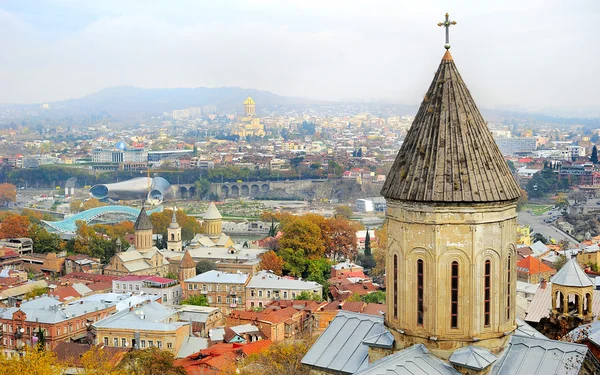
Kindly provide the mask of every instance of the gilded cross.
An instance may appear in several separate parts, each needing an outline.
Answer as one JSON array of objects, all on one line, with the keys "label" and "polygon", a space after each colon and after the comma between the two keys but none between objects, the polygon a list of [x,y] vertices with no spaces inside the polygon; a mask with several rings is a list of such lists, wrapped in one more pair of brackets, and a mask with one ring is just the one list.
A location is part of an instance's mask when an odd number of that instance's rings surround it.
[{"label": "gilded cross", "polygon": [[439,21],[438,26],[442,26],[445,28],[446,38],[446,42],[444,46],[445,49],[450,49],[449,36],[449,29],[451,25],[456,25],[457,21],[450,21],[449,19],[449,15],[447,12],[445,15],[445,20],[444,22],[440,22]]}]

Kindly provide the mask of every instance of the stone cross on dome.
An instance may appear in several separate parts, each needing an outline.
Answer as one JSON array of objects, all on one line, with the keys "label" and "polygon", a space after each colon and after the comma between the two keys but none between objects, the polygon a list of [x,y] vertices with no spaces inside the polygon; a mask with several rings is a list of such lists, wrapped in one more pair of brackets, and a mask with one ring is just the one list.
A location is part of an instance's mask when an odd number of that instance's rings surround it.
[{"label": "stone cross on dome", "polygon": [[447,50],[449,50],[451,46],[449,42],[449,30],[450,26],[455,25],[458,23],[455,21],[450,21],[449,19],[449,15],[447,12],[445,15],[445,20],[444,22],[440,22],[439,21],[438,26],[442,26],[445,28],[446,40],[444,47]]}]

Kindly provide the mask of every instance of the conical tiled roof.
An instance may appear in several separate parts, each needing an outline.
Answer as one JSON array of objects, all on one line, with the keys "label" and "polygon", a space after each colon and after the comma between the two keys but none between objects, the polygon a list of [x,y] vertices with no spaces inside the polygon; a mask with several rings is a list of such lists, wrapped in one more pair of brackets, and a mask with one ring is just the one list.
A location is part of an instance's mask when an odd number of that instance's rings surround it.
[{"label": "conical tiled roof", "polygon": [[575,258],[572,258],[550,279],[553,284],[564,286],[585,287],[596,286],[582,269],[577,262]]},{"label": "conical tiled roof", "polygon": [[145,207],[142,207],[140,213],[137,218],[134,226],[134,230],[152,230],[153,226],[146,212]]},{"label": "conical tiled roof", "polygon": [[180,263],[180,268],[194,268],[196,265],[193,259],[189,253],[190,252],[186,251],[182,258],[181,265]]},{"label": "conical tiled roof", "polygon": [[520,197],[521,191],[510,171],[487,126],[459,73],[448,50],[442,60],[387,178],[380,194],[387,198],[409,201],[432,202],[490,202],[515,200]]},{"label": "conical tiled roof", "polygon": [[222,219],[222,217],[214,202],[210,202],[206,212],[204,214],[204,219],[207,220],[213,220]]}]

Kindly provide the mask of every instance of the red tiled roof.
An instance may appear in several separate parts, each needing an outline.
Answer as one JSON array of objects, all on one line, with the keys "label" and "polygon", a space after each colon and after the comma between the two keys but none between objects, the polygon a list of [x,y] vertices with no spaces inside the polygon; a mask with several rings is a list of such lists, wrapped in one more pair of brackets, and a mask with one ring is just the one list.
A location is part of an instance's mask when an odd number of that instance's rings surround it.
[{"label": "red tiled roof", "polygon": [[529,275],[533,275],[544,272],[552,272],[556,270],[550,267],[532,256],[529,256],[519,261],[516,263],[517,271],[527,272]]},{"label": "red tiled roof", "polygon": [[117,279],[117,281],[137,281],[149,279],[153,277],[152,275],[126,275],[128,276],[124,276]]},{"label": "red tiled roof", "polygon": [[112,281],[118,279],[118,277],[114,276],[96,274],[81,272],[74,272],[61,277],[61,279],[73,279],[90,281],[95,282],[108,282],[112,283]]},{"label": "red tiled roof", "polygon": [[72,286],[62,286],[57,288],[52,292],[48,293],[48,294],[53,296],[57,296],[59,300],[63,302],[70,299],[77,298],[81,297],[81,293],[80,295]]},{"label": "red tiled roof", "polygon": [[366,314],[379,316],[383,315],[380,313],[386,311],[386,306],[387,305],[383,304],[370,303],[365,306],[361,312],[361,313]]},{"label": "red tiled roof", "polygon": [[364,302],[344,302],[342,306],[342,310],[347,311],[359,313],[362,312],[363,308],[364,308],[365,304]]}]

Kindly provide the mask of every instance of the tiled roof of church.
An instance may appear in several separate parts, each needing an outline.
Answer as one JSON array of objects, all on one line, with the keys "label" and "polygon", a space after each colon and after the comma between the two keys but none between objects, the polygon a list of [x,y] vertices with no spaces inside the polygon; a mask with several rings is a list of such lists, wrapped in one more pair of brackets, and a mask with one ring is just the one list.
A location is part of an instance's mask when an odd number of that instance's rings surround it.
[{"label": "tiled roof of church", "polygon": [[180,263],[180,268],[194,268],[196,265],[193,259],[189,253],[190,252],[186,251],[182,258],[181,265]]},{"label": "tiled roof of church", "polygon": [[458,71],[450,53],[446,51],[432,82],[427,92],[382,189],[381,194],[387,198],[408,201],[431,202],[491,202],[515,200],[521,196],[521,191],[467,88]]},{"label": "tiled roof of church", "polygon": [[152,230],[153,226],[148,216],[144,207],[143,206],[139,214],[134,225],[134,230]]},{"label": "tiled roof of church", "polygon": [[222,219],[222,217],[214,202],[210,202],[206,211],[202,217],[206,220],[215,220]]}]

